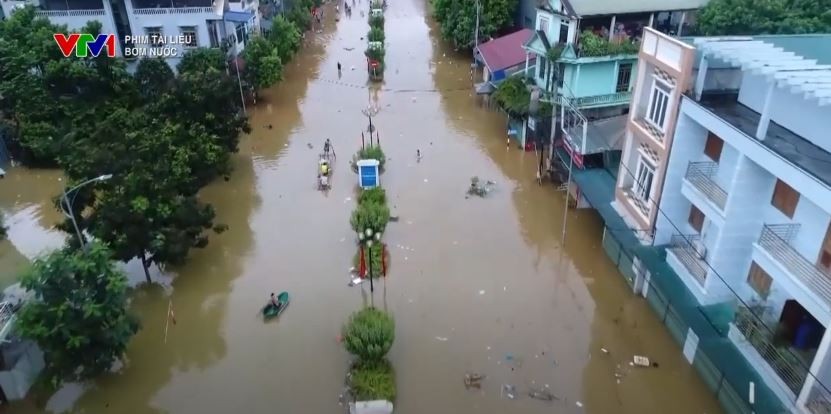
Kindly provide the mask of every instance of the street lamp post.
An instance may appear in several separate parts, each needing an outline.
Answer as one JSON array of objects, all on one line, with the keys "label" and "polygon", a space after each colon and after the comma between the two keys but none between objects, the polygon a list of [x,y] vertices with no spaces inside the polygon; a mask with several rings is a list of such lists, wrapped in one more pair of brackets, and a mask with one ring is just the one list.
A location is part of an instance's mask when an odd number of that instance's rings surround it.
[{"label": "street lamp post", "polygon": [[65,216],[70,219],[73,225],[81,247],[85,248],[85,242],[82,234],[76,220],[72,206],[77,195],[77,192],[70,201],[69,194],[77,191],[87,185],[108,180],[112,178],[112,174],[106,174],[85,181],[63,192],[61,207]]},{"label": "street lamp post", "polygon": [[371,249],[373,244],[380,241],[382,234],[381,232],[373,232],[372,228],[368,228],[358,233],[359,239],[362,244],[366,246],[367,250],[368,271],[370,282],[370,288],[371,292],[374,292],[373,274]]}]

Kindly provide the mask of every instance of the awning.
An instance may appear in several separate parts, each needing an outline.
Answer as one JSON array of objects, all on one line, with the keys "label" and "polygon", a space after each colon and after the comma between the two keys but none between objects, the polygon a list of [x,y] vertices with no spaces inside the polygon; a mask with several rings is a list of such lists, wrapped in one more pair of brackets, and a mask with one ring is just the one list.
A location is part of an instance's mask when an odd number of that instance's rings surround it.
[{"label": "awning", "polygon": [[586,155],[615,150],[621,150],[625,137],[626,125],[629,115],[621,115],[610,118],[589,122],[587,128]]},{"label": "awning", "polygon": [[495,91],[495,87],[489,82],[481,82],[483,83],[478,83],[474,85],[474,88],[477,95],[485,95],[493,93]]},{"label": "awning", "polygon": [[254,18],[254,14],[252,12],[230,11],[225,11],[223,16],[223,20],[231,22],[242,23],[248,23]]}]

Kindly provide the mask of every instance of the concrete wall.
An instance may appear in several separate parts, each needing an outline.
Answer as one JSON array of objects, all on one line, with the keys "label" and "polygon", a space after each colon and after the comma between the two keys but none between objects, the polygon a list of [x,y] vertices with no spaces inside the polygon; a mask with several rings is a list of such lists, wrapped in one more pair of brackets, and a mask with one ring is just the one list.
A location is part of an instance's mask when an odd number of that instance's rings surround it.
[{"label": "concrete wall", "polygon": [[[820,107],[816,101],[806,99],[802,93],[792,93],[790,87],[785,88],[775,87],[771,101],[771,120],[805,138],[827,151],[831,153],[831,139],[828,139],[828,127],[831,116],[831,106]],[[769,84],[766,77],[744,72],[738,101],[761,114]]]},{"label": "concrete wall", "polygon": [[[611,94],[615,92],[619,63],[637,63],[635,58],[578,64],[568,64],[567,67],[573,67],[571,71],[573,74],[571,78],[567,77],[569,87],[576,97],[584,97]],[[629,84],[633,83],[634,78],[637,73],[637,68],[633,67],[632,76]],[[579,76],[577,76],[577,70],[579,65]]]}]

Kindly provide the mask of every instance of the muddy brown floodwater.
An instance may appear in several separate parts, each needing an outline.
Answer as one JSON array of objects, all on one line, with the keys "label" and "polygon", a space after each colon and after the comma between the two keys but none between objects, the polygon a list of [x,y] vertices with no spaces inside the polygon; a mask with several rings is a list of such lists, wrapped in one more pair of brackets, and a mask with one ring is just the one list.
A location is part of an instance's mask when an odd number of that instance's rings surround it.
[{"label": "muddy brown floodwater", "polygon": [[[395,314],[397,339],[389,356],[396,370],[399,393],[395,412],[403,414],[510,413],[717,413],[720,408],[645,302],[633,296],[601,248],[601,221],[590,211],[570,212],[565,248],[561,243],[563,194],[535,183],[535,155],[504,147],[505,116],[479,106],[471,95],[468,56],[458,56],[440,42],[422,0],[393,0],[387,12],[388,67],[384,84],[367,90],[364,56],[366,21],[359,12],[368,6],[362,0],[351,17],[336,23],[330,11],[325,32],[311,37],[298,57],[288,66],[284,81],[251,110],[253,133],[242,141],[231,181],[213,183],[203,194],[230,230],[213,238],[206,249],[194,252],[185,267],[174,269],[172,282],[137,287],[132,305],[144,326],[129,345],[127,366],[86,386],[67,386],[53,396],[38,396],[12,406],[10,412],[144,413],[342,413],[338,402],[349,357],[335,339],[348,315],[369,302],[369,286],[347,288],[347,274],[356,248],[348,217],[354,206],[356,178],[347,165],[368,122],[361,112],[371,99],[380,110],[374,120],[389,158],[382,180],[399,221],[389,225],[385,237],[392,253],[389,277],[375,288],[374,304]],[[59,173],[14,168],[0,185],[0,208],[9,216],[10,241],[0,243],[4,275],[40,251],[60,244],[60,235],[49,229],[58,218],[50,199],[60,189]],[[316,157],[325,138],[332,139],[337,156],[332,189],[327,195],[315,190]],[[257,316],[269,293],[284,290],[292,292],[292,305],[277,323],[264,324]],[[489,197],[465,199],[465,191],[473,175],[496,182],[496,190]],[[481,391],[466,391],[461,380],[467,369],[488,375]],[[527,387],[547,385],[560,400],[548,403],[525,397]],[[633,369],[627,364],[638,353],[660,362],[659,368]],[[178,322],[163,340],[168,299],[172,299]],[[499,398],[502,384],[515,384],[521,395],[515,400]],[[417,148],[424,158],[416,163]],[[338,76],[337,61],[345,68]]]}]

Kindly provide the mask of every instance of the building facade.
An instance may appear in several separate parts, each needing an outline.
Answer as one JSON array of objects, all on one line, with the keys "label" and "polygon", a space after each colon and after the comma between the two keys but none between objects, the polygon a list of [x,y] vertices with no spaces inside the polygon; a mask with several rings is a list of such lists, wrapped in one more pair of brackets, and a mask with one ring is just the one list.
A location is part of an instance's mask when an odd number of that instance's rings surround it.
[{"label": "building facade", "polygon": [[645,28],[638,59],[636,80],[631,102],[615,193],[614,207],[645,243],[651,243],[664,181],[664,175],[675,130],[678,110],[682,96],[690,87],[695,50],[692,46],[650,28]]},{"label": "building facade", "polygon": [[220,47],[228,51],[229,56],[234,56],[243,50],[245,42],[254,30],[258,30],[260,22],[258,8],[258,0],[231,1],[221,0],[23,0],[3,0],[0,4],[7,17],[17,8],[32,4],[38,9],[37,14],[48,19],[55,24],[66,25],[69,30],[78,30],[91,21],[100,21],[102,33],[116,34],[116,54],[129,60],[135,58],[133,51],[144,49],[146,45],[133,43],[130,38],[136,36],[163,35],[167,37],[184,36],[189,41],[175,46],[177,54],[166,58],[173,68],[189,49],[199,47]]},{"label": "building facade", "polygon": [[[670,149],[668,159],[654,161],[664,170],[653,169],[652,178],[644,178],[642,161],[622,163],[620,175],[628,174],[634,184],[627,187],[624,179],[619,179],[615,202],[637,218],[639,206],[631,201],[650,187],[649,195],[660,191],[659,204],[648,204],[649,210],[656,209],[654,243],[667,246],[666,261],[702,306],[728,305],[733,311],[727,336],[785,405],[795,411],[821,413],[831,409],[828,387],[831,383],[831,337],[827,329],[831,323],[831,143],[827,136],[831,107],[831,54],[823,44],[831,44],[831,35],[811,36],[773,36],[688,39],[697,56],[691,60],[686,53],[664,53],[665,58],[675,57],[681,88],[667,94],[651,86],[645,116],[653,117],[654,101],[666,99],[669,113],[677,103],[678,113],[672,138],[663,144]],[[641,129],[636,109],[630,129],[659,145],[649,133],[650,121]],[[637,152],[635,138],[626,147]],[[658,44],[672,42],[658,35]],[[627,188],[636,194],[627,197]],[[679,51],[687,48],[674,44]]]}]

